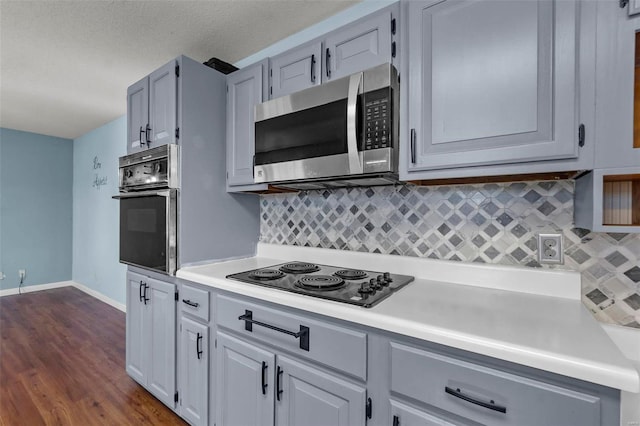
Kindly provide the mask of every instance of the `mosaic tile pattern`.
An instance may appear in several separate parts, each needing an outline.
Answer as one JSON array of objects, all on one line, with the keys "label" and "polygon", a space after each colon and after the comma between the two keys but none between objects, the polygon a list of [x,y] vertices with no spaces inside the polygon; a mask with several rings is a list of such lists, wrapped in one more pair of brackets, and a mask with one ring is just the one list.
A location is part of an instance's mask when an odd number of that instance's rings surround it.
[{"label": "mosaic tile pattern", "polygon": [[[261,242],[433,258],[456,261],[489,263],[578,270],[582,273],[584,303],[600,321],[640,328],[640,235],[594,233],[573,227],[573,181],[541,182],[426,187],[408,186],[339,189],[261,196]],[[565,266],[540,265],[536,258],[537,242],[536,233],[562,232],[565,245]]]}]

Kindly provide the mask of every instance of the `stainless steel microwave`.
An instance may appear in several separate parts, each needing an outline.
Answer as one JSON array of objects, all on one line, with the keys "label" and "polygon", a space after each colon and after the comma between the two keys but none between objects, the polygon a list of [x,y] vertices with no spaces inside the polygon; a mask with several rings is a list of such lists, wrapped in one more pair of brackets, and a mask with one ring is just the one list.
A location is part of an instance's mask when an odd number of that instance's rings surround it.
[{"label": "stainless steel microwave", "polygon": [[387,63],[362,72],[259,104],[255,110],[255,140],[254,179],[256,183],[266,183],[298,189],[310,189],[339,186],[368,186],[397,183],[398,166],[398,133],[399,85],[397,71],[392,65]]}]

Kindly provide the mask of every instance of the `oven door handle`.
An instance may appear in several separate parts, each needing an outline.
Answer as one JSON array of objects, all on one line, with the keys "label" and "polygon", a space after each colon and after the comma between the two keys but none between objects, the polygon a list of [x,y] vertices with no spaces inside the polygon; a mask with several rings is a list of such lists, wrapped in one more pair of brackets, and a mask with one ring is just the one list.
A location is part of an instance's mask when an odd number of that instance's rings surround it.
[{"label": "oven door handle", "polygon": [[161,190],[159,191],[147,191],[133,192],[121,193],[118,195],[112,196],[113,199],[118,199],[137,198],[151,196],[159,196],[170,197],[170,190]]},{"label": "oven door handle", "polygon": [[347,143],[349,174],[363,174],[363,165],[358,150],[358,118],[357,116],[359,95],[362,90],[363,73],[361,72],[350,76],[347,101]]}]

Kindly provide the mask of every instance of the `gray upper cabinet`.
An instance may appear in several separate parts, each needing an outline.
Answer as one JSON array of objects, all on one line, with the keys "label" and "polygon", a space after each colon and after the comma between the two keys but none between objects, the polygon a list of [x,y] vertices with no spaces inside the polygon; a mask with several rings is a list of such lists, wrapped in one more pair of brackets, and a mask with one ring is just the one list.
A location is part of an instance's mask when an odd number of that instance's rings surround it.
[{"label": "gray upper cabinet", "polygon": [[127,90],[127,152],[130,153],[142,150],[146,147],[146,134],[148,133],[147,126],[149,124],[148,113],[149,103],[148,99],[149,79],[146,77],[132,85]]},{"label": "gray upper cabinet", "polygon": [[640,14],[640,0],[628,0],[628,13],[630,16],[633,15]]},{"label": "gray upper cabinet", "polygon": [[266,86],[267,59],[251,66],[230,74],[227,79],[227,191],[257,191],[267,189],[267,184],[254,184],[253,169],[254,146],[255,140],[254,130],[255,114],[255,105],[267,99]]},{"label": "gray upper cabinet", "polygon": [[270,67],[270,78],[271,82],[270,97],[275,98],[282,96],[320,84],[321,80],[321,59],[322,45],[319,41],[318,42],[298,48],[269,59]]},{"label": "gray upper cabinet", "polygon": [[149,111],[150,131],[149,147],[154,147],[167,144],[176,143],[177,101],[177,81],[176,62],[172,61],[150,74],[149,79]]},{"label": "gray upper cabinet", "polygon": [[[640,127],[640,118],[634,119],[634,95],[640,99],[640,89],[634,89],[634,83],[640,74],[640,66],[637,62],[636,53],[640,45],[640,15],[629,18],[616,2],[603,2],[597,2],[598,10],[598,36],[597,40],[596,85],[596,145],[595,168],[623,167],[640,165],[640,129],[635,130],[638,134],[634,138],[634,120],[636,127]],[[632,0],[629,5],[640,2]]]},{"label": "gray upper cabinet", "polygon": [[[577,89],[577,2],[548,0],[530,1],[499,1],[491,0],[469,1],[448,0],[443,2],[425,1],[408,2],[408,31],[407,35],[408,77],[403,80],[408,101],[407,141],[410,146],[405,151],[408,173],[428,170],[570,158],[578,157]],[[421,178],[418,172],[409,178]]]},{"label": "gray upper cabinet", "polygon": [[176,345],[176,332],[175,285],[154,279],[132,272],[127,272],[127,302],[126,369],[129,374],[161,401],[171,408],[175,407],[174,396],[176,389]]},{"label": "gray upper cabinet", "polygon": [[216,426],[243,426],[247,425],[262,426],[273,426],[274,420],[275,355],[254,345],[223,333],[217,332],[217,395]]},{"label": "gray upper cabinet", "polygon": [[179,350],[181,355],[179,375],[180,387],[180,415],[195,426],[204,426],[208,424],[208,397],[209,363],[208,326],[199,323],[183,316],[180,322],[180,346]]},{"label": "gray upper cabinet", "polygon": [[176,142],[177,100],[177,61],[173,60],[146,77],[130,86],[127,91],[127,104],[128,108],[127,123],[127,152],[132,153],[162,145]]},{"label": "gray upper cabinet", "polygon": [[388,8],[383,11],[373,14],[339,29],[327,35],[324,42],[323,73],[323,80],[328,81],[343,77],[386,62],[392,62],[392,13]]},{"label": "gray upper cabinet", "polygon": [[365,425],[366,390],[362,387],[293,360],[278,355],[276,377],[276,383],[280,385],[276,390],[276,426],[323,426],[327,425],[340,426],[350,426]]}]

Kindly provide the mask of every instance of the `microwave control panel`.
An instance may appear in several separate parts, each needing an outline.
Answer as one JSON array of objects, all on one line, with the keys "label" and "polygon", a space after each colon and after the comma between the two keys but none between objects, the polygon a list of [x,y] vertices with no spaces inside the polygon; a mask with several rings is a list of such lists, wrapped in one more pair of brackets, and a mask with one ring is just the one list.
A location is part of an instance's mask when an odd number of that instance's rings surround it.
[{"label": "microwave control panel", "polygon": [[365,134],[364,143],[364,150],[369,150],[383,148],[387,148],[392,146],[391,136],[391,119],[392,115],[391,106],[391,101],[392,97],[391,88],[385,88],[370,92],[364,93],[364,116],[365,114],[364,127]]}]

